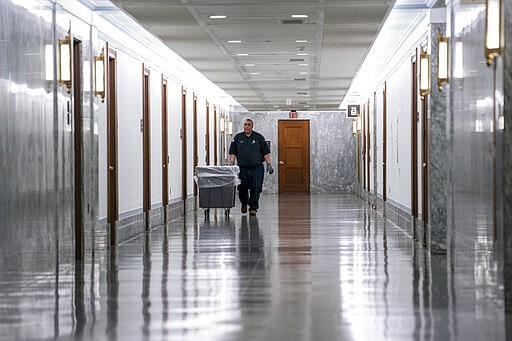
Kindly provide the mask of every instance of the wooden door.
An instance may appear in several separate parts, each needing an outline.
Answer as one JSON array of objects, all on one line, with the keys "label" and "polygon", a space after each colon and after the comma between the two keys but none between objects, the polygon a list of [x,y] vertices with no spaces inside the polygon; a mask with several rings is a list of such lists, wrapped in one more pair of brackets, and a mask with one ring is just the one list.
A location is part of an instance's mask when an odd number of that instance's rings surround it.
[{"label": "wooden door", "polygon": [[214,127],[214,165],[218,165],[218,143],[217,120],[217,110],[215,104],[214,107],[213,117]]},{"label": "wooden door", "polygon": [[116,86],[117,73],[116,52],[110,49],[106,43],[106,49],[108,58],[107,67],[107,152],[108,174],[107,183],[108,201],[107,205],[108,217],[108,222],[110,226],[110,245],[113,246],[117,244],[117,228],[116,223],[118,219],[118,141],[117,118],[117,99]]},{"label": "wooden door", "polygon": [[149,230],[149,213],[151,209],[151,183],[150,140],[150,120],[149,77],[150,73],[148,68],[146,68],[143,63],[143,95],[143,137],[143,209],[146,219],[146,230]]},{"label": "wooden door", "polygon": [[168,153],[168,111],[167,107],[168,103],[167,90],[168,83],[166,79],[162,76],[162,201],[164,209],[164,221],[167,222],[167,209],[169,192],[168,175],[169,154]]},{"label": "wooden door", "polygon": [[72,79],[73,83],[73,111],[74,143],[74,176],[75,220],[75,259],[83,260],[84,252],[84,232],[83,209],[83,180],[82,173],[83,169],[82,160],[82,149],[83,145],[82,128],[82,90],[81,86],[82,82],[81,53],[81,41],[73,40],[73,75]]},{"label": "wooden door", "polygon": [[278,139],[279,151],[278,155],[279,179],[279,193],[290,192],[305,192],[309,193],[310,189],[310,149],[309,120],[278,120]]},{"label": "wooden door", "polygon": [[428,95],[425,95],[422,101],[422,137],[422,177],[422,220],[424,224],[428,224],[428,185],[428,130],[427,107],[427,101]]}]

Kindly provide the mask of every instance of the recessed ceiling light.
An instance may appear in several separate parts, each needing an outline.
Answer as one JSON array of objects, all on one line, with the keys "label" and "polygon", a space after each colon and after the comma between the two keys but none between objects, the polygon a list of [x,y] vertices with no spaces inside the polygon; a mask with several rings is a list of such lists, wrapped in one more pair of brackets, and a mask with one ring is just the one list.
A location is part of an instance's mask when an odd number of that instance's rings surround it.
[{"label": "recessed ceiling light", "polygon": [[304,105],[305,108],[309,108],[311,106],[309,105]]},{"label": "recessed ceiling light", "polygon": [[248,54],[246,53],[237,53],[237,56],[248,56]]},{"label": "recessed ceiling light", "polygon": [[209,18],[212,19],[225,19],[228,17],[225,15],[210,15]]},{"label": "recessed ceiling light", "polygon": [[299,72],[299,74],[304,75],[310,74],[307,72]]},{"label": "recessed ceiling light", "polygon": [[309,54],[307,53],[297,53],[298,56],[306,56]]},{"label": "recessed ceiling light", "polygon": [[229,40],[226,42],[231,43],[242,43],[242,41],[240,40]]},{"label": "recessed ceiling light", "polygon": [[245,67],[251,67],[255,66],[255,64],[245,64]]},{"label": "recessed ceiling light", "polygon": [[294,14],[290,16],[293,18],[308,18],[308,15],[302,14]]},{"label": "recessed ceiling light", "polygon": [[294,42],[299,43],[307,43],[310,41],[306,40],[297,40]]}]

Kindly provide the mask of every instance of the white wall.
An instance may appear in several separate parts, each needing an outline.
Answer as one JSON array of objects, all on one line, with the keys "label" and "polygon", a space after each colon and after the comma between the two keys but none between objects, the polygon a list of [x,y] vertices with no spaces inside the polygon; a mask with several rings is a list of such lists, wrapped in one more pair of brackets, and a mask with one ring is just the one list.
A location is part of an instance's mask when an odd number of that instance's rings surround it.
[{"label": "white wall", "polygon": [[182,160],[182,154],[180,132],[182,124],[181,114],[182,102],[182,85],[174,81],[169,81],[168,86],[168,127],[169,149],[169,158],[170,156],[169,170],[170,202],[179,200],[182,196],[182,178],[181,174]]},{"label": "white wall", "polygon": [[152,206],[158,205],[161,206],[162,202],[162,74],[151,70],[149,79],[150,83],[150,131],[151,139],[150,143],[151,165],[151,202]]},{"label": "white wall", "polygon": [[387,82],[387,188],[387,197],[394,202],[409,208],[411,207],[411,133],[411,110],[412,106],[411,99],[412,93],[411,86],[412,82],[411,67],[410,63],[404,61],[389,78]]},{"label": "white wall", "polygon": [[383,112],[383,88],[381,85],[376,91],[376,110],[377,130],[375,134],[376,138],[377,151],[377,155],[375,155],[377,166],[377,194],[382,197],[383,193],[383,166],[382,168],[383,160]]},{"label": "white wall", "polygon": [[140,127],[140,121],[142,118],[142,63],[134,58],[124,53],[118,52],[116,57],[118,69],[117,75],[118,121],[118,157],[119,209],[120,215],[138,208],[142,208],[143,198],[143,166],[142,157],[143,153],[142,134]]}]

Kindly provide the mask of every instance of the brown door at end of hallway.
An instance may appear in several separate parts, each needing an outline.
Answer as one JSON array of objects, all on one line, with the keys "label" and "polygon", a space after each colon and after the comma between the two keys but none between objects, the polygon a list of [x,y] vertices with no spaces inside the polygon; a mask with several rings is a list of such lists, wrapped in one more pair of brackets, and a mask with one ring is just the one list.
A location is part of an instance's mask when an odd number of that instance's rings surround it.
[{"label": "brown door at end of hallway", "polygon": [[310,192],[310,149],[309,120],[278,120],[278,141],[279,149],[278,153],[279,181],[279,193],[292,192]]},{"label": "brown door at end of hallway", "polygon": [[107,205],[108,222],[110,226],[110,245],[113,246],[117,244],[117,230],[116,223],[118,219],[118,158],[117,105],[116,83],[117,73],[116,52],[110,49],[107,42],[106,49],[108,58],[107,65],[107,150],[107,165],[108,169],[107,188],[107,194],[108,198]]},{"label": "brown door at end of hallway", "polygon": [[150,147],[150,120],[149,83],[150,85],[149,78],[150,72],[148,68],[143,65],[143,104],[143,175],[143,210],[146,216],[146,229],[149,229],[149,212],[151,208],[151,178]]},{"label": "brown door at end of hallway", "polygon": [[167,221],[167,210],[169,190],[168,177],[168,166],[169,162],[168,145],[168,125],[167,92],[167,81],[162,75],[162,201],[164,209],[164,221]]},{"label": "brown door at end of hallway", "polygon": [[83,167],[82,162],[82,149],[83,145],[82,128],[82,90],[81,86],[82,82],[81,55],[81,41],[74,40],[73,45],[73,105],[74,137],[74,176],[75,198],[75,259],[83,260],[84,254],[84,233],[83,210],[83,184],[82,171]]}]

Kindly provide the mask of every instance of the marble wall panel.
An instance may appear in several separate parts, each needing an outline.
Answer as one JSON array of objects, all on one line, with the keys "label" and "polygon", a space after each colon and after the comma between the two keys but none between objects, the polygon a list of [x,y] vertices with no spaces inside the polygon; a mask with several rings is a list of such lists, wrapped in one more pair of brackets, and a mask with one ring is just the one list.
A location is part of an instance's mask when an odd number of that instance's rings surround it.
[{"label": "marble wall panel", "polygon": [[[298,119],[310,120],[310,193],[333,192],[354,192],[356,169],[355,159],[356,141],[352,134],[352,120],[346,117],[346,115],[339,112],[322,112],[306,111],[298,113]],[[250,117],[254,122],[254,130],[262,134],[267,140],[271,141],[271,159],[277,171],[278,153],[278,120],[284,120],[289,119],[289,112],[254,112],[250,113],[239,113],[233,114],[233,133],[235,134],[243,130],[243,120]],[[272,175],[266,175],[264,182],[264,192],[278,192],[278,171]]]}]

